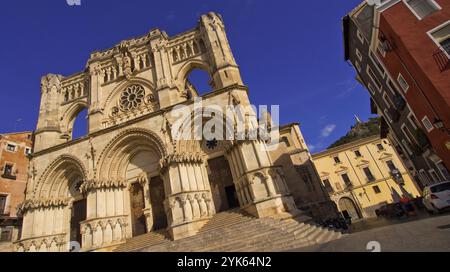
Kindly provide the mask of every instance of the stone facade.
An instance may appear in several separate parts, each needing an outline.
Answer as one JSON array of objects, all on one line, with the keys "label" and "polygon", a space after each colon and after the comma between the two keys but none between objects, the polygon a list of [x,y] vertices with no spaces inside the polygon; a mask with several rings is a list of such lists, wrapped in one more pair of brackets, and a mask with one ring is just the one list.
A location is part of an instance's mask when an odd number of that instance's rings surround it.
[{"label": "stone facade", "polygon": [[[224,209],[236,207],[256,217],[283,216],[295,216],[301,213],[296,206],[282,168],[276,166],[264,140],[187,140],[174,137],[173,132],[178,120],[173,114],[177,107],[183,105],[186,111],[194,112],[199,95],[186,78],[193,69],[202,69],[210,74],[213,91],[201,96],[203,106],[250,105],[248,95],[229,45],[221,16],[213,12],[202,16],[196,28],[172,37],[157,28],[136,39],[124,41],[110,49],[92,53],[85,71],[68,77],[51,74],[43,77],[41,87],[42,96],[32,164],[33,171],[30,177],[26,200],[19,208],[24,215],[22,239],[15,244],[17,251],[67,251],[69,241],[79,241],[83,251],[103,250],[124,242],[128,238],[156,230],[166,230],[174,241],[194,235],[217,213]],[[89,134],[84,138],[72,140],[74,119],[84,108],[88,109]],[[256,117],[256,112],[248,112],[245,117]],[[246,123],[246,130],[256,129]],[[178,129],[193,129],[189,126]]]}]

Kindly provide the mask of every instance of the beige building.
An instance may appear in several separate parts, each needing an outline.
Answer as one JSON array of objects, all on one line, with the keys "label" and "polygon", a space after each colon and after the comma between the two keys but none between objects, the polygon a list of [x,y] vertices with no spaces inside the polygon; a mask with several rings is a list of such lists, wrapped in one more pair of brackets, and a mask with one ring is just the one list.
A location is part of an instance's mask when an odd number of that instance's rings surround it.
[{"label": "beige building", "polygon": [[375,210],[384,204],[395,203],[405,196],[412,197],[416,197],[420,196],[419,189],[408,173],[388,139],[382,139],[378,136],[373,136],[335,147],[313,155],[314,163],[318,171],[323,184],[329,194],[331,199],[336,203],[340,212],[350,215],[353,220],[371,217],[376,217]]},{"label": "beige building", "polygon": [[[20,207],[24,220],[21,240],[16,243],[16,251],[67,251],[69,241],[78,241],[84,251],[100,250],[122,244],[129,238],[156,231],[165,231],[175,240],[195,235],[219,212],[237,208],[258,218],[302,215],[296,204],[315,214],[324,214],[324,211],[311,211],[325,205],[326,200],[302,139],[298,127],[293,128],[292,146],[286,146],[289,155],[284,156],[283,146],[276,151],[268,149],[264,139],[221,140],[214,138],[187,139],[176,137],[177,133],[202,131],[206,125],[203,121],[220,120],[257,119],[254,111],[223,116],[219,114],[197,117],[196,113],[201,112],[213,105],[222,109],[231,106],[249,106],[248,90],[243,84],[239,70],[228,43],[222,18],[218,14],[209,13],[200,17],[197,27],[172,37],[158,29],[151,30],[148,34],[123,42],[109,49],[92,53],[84,71],[67,77],[51,74],[43,77],[41,84],[41,104],[26,200]],[[190,84],[188,77],[193,69],[202,69],[210,75],[213,92],[202,95]],[[88,136],[78,139],[72,139],[75,118],[83,109],[88,109]],[[300,167],[306,163],[299,173],[278,165],[286,156],[294,158],[291,162]],[[257,129],[252,122],[245,122],[245,132],[253,132]],[[307,189],[317,193],[314,197],[304,198]],[[202,106],[196,109],[198,97],[202,97]],[[301,177],[310,176],[306,184]]]}]

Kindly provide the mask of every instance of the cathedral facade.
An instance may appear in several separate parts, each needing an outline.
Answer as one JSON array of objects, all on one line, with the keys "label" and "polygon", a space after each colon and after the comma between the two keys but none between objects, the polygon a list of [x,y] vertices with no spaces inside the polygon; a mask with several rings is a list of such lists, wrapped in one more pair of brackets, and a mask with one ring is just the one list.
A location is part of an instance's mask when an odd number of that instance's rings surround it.
[{"label": "cathedral facade", "polygon": [[[174,241],[194,235],[217,213],[230,209],[240,209],[255,217],[296,216],[303,213],[300,209],[313,202],[316,210],[325,210],[326,196],[314,167],[309,165],[310,157],[298,126],[285,128],[288,139],[275,150],[267,148],[268,139],[198,138],[176,137],[175,132],[203,130],[204,122],[213,118],[224,120],[230,117],[217,114],[199,115],[201,127],[196,127],[194,122],[178,122],[180,118],[174,111],[190,118],[209,106],[223,108],[227,106],[249,106],[248,89],[243,84],[239,70],[230,48],[221,16],[214,13],[202,15],[196,28],[172,37],[156,28],[147,34],[121,43],[109,49],[92,53],[84,71],[67,77],[51,74],[43,77],[41,83],[41,102],[33,156],[30,164],[26,200],[18,207],[24,217],[21,239],[14,244],[17,251],[61,252],[69,250],[70,241],[79,242],[83,251],[102,250],[123,243],[129,238],[153,231],[166,231]],[[202,69],[210,75],[213,92],[200,96],[187,78],[192,69]],[[88,136],[73,140],[72,133],[76,117],[84,109],[88,110]],[[244,131],[249,132],[257,128],[245,121]],[[256,112],[249,111],[243,117],[257,119]],[[231,137],[236,135],[231,125],[231,130],[224,129]],[[201,97],[201,108],[196,106]],[[314,197],[305,201],[313,192]],[[231,115],[231,124],[236,116]]]}]

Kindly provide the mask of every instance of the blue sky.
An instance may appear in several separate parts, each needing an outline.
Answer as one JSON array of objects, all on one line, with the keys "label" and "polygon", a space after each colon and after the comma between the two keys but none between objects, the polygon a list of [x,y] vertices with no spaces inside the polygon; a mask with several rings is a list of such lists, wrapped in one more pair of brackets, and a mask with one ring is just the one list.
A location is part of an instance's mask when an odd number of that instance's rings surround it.
[{"label": "blue sky", "polygon": [[166,31],[171,36],[194,27],[200,15],[209,11],[219,12],[223,16],[232,50],[241,70],[244,83],[249,86],[251,101],[255,104],[270,105],[279,104],[281,123],[300,122],[302,131],[313,152],[320,151],[344,134],[354,122],[355,113],[363,119],[370,117],[369,94],[354,80],[355,72],[343,59],[343,46],[341,26],[341,18],[362,0],[333,0],[315,1],[223,0],[159,1],[137,0],[81,0],[81,6],[75,7],[68,6],[65,0],[16,0],[3,2],[0,11],[0,83],[0,133],[35,129],[39,108],[41,76],[50,73],[68,75],[83,70],[90,53],[96,50],[108,48],[122,40],[143,34],[156,27]]}]

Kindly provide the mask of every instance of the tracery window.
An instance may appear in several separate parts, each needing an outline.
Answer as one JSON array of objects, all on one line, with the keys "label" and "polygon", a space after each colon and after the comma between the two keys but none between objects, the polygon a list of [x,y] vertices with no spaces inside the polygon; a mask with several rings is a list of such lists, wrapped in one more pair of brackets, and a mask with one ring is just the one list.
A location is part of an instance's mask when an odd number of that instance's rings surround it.
[{"label": "tracery window", "polygon": [[145,93],[145,91],[143,87],[139,85],[131,85],[123,92],[120,98],[120,105],[121,109],[125,111],[128,110],[132,110],[140,107],[144,101]]}]

